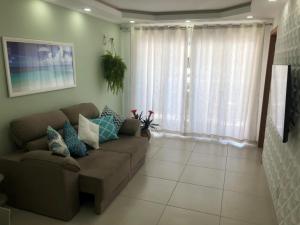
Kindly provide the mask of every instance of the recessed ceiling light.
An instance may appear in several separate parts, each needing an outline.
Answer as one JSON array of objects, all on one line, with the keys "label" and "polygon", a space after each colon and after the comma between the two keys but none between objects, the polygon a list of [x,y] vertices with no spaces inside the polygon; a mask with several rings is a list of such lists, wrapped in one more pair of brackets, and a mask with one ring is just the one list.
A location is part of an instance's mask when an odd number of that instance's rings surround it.
[{"label": "recessed ceiling light", "polygon": [[91,12],[91,8],[84,8],[84,11],[89,12]]},{"label": "recessed ceiling light", "polygon": [[246,17],[248,18],[246,19],[253,19],[255,17],[251,15],[250,15]]},{"label": "recessed ceiling light", "polygon": [[277,2],[277,0],[267,0],[270,2]]},{"label": "recessed ceiling light", "polygon": [[134,20],[132,20],[128,22],[132,23],[136,23],[135,22]]},{"label": "recessed ceiling light", "polygon": [[192,22],[189,20],[184,21],[187,23],[188,23]]}]

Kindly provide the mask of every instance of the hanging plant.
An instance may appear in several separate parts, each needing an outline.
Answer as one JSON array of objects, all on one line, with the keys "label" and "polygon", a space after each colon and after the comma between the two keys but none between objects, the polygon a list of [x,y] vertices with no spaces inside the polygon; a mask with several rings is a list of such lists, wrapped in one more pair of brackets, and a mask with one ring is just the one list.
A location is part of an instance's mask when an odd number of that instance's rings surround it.
[{"label": "hanging plant", "polygon": [[114,93],[112,94],[117,94],[121,91],[123,90],[123,83],[125,71],[127,68],[121,57],[117,55],[112,53],[111,51],[107,51],[102,57],[102,61],[104,73],[104,77],[105,79],[108,83],[108,89],[112,91]]}]

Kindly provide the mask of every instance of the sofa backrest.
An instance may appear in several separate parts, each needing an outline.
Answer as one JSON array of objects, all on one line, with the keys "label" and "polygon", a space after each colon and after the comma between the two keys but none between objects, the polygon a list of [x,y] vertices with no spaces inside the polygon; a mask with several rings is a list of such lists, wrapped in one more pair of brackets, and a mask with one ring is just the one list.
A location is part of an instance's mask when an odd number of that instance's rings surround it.
[{"label": "sofa backrest", "polygon": [[58,110],[56,111],[51,111],[51,112],[35,114],[17,119],[11,122],[10,126],[13,139],[19,148],[25,148],[28,143],[42,139],[46,136],[47,131],[47,127],[50,126],[57,130],[63,129],[64,122],[69,120],[62,111]]},{"label": "sofa backrest", "polygon": [[71,124],[76,126],[78,123],[79,113],[86,117],[90,119],[99,117],[99,112],[96,106],[92,103],[83,103],[64,108],[60,110],[43,113],[35,114],[17,119],[11,122],[10,126],[13,139],[16,144],[20,149],[24,149],[29,151],[34,150],[48,150],[47,131],[47,127],[50,126],[56,130],[63,134],[62,130],[65,122],[69,120]]},{"label": "sofa backrest", "polygon": [[69,107],[63,108],[61,110],[67,117],[72,125],[78,125],[79,115],[80,114],[89,119],[93,119],[99,117],[99,111],[96,106],[92,103],[83,103],[75,105]]}]

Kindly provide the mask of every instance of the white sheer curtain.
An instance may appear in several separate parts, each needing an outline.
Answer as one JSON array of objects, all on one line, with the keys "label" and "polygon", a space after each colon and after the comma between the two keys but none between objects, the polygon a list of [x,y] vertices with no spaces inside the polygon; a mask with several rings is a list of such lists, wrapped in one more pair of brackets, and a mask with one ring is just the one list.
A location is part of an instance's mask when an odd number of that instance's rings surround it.
[{"label": "white sheer curtain", "polygon": [[[129,99],[130,108],[136,108],[145,112],[150,109],[155,112],[155,121],[159,123],[162,130],[183,134],[190,134],[199,136],[213,135],[233,138],[239,140],[246,140],[255,141],[257,137],[257,128],[259,121],[259,99],[261,88],[261,75],[264,38],[264,25],[243,25],[237,26],[195,27],[191,33],[188,29],[180,28],[156,27],[144,27],[132,29],[131,48],[131,69]],[[186,62],[190,59],[190,65]]]},{"label": "white sheer curtain", "polygon": [[186,72],[187,50],[187,33],[186,29],[179,28],[157,27],[152,27],[148,28],[132,29],[132,54],[131,101],[131,107],[139,110],[145,113],[149,110],[155,111],[155,118],[162,128],[167,130],[180,132],[184,127],[185,102],[186,90]]},{"label": "white sheer curtain", "polygon": [[246,140],[255,141],[257,137],[257,130],[259,114],[259,99],[260,93],[262,61],[264,38],[264,26],[260,25],[245,26],[207,27],[195,27],[193,31],[191,46],[191,78],[188,121],[187,133],[214,135],[234,138],[240,140]]}]

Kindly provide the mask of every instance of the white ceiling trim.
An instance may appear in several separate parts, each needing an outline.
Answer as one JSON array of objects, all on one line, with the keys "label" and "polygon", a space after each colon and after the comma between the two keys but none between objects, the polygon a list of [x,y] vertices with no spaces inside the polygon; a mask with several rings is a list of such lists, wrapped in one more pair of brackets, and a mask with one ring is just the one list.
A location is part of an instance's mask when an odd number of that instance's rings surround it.
[{"label": "white ceiling trim", "polygon": [[[115,8],[111,7],[96,0],[43,0],[50,3],[51,3],[83,13],[105,20],[111,22],[120,24],[127,23],[131,20],[134,20],[138,23],[150,23],[173,22],[181,22],[186,19],[203,21],[222,20],[239,20],[244,19],[248,15],[254,15],[256,19],[266,20],[269,21],[277,15],[286,0],[280,0],[276,3],[271,3],[266,0],[252,0],[252,4],[245,4],[225,9],[205,10],[182,12],[177,11],[173,12],[157,13],[153,14],[133,11],[129,10],[121,11]],[[92,12],[85,12],[83,9],[87,7],[91,8]]]},{"label": "white ceiling trim", "polygon": [[251,5],[251,0],[183,0],[150,0],[152,1],[146,0],[97,0],[98,2],[103,3],[114,8],[119,10],[123,12],[128,10],[138,12],[145,14],[151,14],[153,15],[159,13],[165,14],[169,12],[178,12],[178,13],[186,11],[217,10],[223,10],[229,8],[235,7],[246,4]]},{"label": "white ceiling trim", "polygon": [[[122,16],[122,12],[106,5],[98,2],[94,0],[44,0],[44,1],[64,7],[76,11],[96,17],[104,20],[107,21],[115,23],[119,23],[123,21]],[[84,8],[88,8],[87,7],[92,9],[92,11],[90,12],[86,12],[85,13]]]},{"label": "white ceiling trim", "polygon": [[[179,13],[181,12],[169,14],[164,14],[154,15],[152,20],[155,21],[164,21],[169,20],[167,21],[176,20],[187,20],[185,19],[194,20],[213,19],[217,19],[224,18],[230,16],[234,16],[246,13],[249,13],[251,10],[251,5],[247,5],[240,7],[231,9],[223,10],[213,10],[205,11],[185,12]],[[138,17],[142,19],[146,15],[142,14],[135,14],[131,13],[123,12],[123,17],[131,18],[136,18]]]}]

